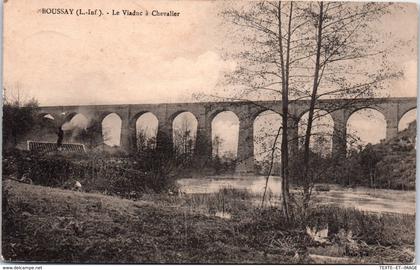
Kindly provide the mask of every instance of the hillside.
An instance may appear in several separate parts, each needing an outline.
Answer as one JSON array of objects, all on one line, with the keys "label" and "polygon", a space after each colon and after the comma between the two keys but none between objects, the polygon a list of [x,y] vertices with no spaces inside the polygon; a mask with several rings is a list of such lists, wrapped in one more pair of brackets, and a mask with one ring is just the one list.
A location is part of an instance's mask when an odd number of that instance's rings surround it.
[{"label": "hillside", "polygon": [[386,183],[384,187],[400,189],[415,189],[416,167],[416,151],[415,147],[416,141],[416,121],[410,123],[408,128],[398,133],[396,137],[392,138],[374,146],[375,151],[377,151],[381,159],[376,165],[377,173],[377,180],[382,183]]},{"label": "hillside", "polygon": [[[253,208],[250,201],[239,199],[237,193],[224,193],[223,204],[232,214],[231,218],[223,218],[199,211],[202,207],[211,207],[215,200],[221,200],[221,194],[178,197],[161,195],[146,197],[141,201],[133,201],[105,195],[72,191],[20,183],[8,180],[3,180],[3,200],[2,255],[6,261],[81,263],[239,263],[282,264],[334,262],[347,263],[410,263],[413,259],[415,217],[404,215],[371,215],[354,210],[349,210],[328,207],[313,209],[310,215],[311,224],[331,228],[329,246],[323,247],[309,237],[299,223],[289,224],[282,217],[281,211],[270,208],[260,210]],[[353,232],[357,240],[351,240],[351,247],[346,239],[340,237],[339,228],[347,228]]]},{"label": "hillside", "polygon": [[[295,252],[270,249],[264,242],[266,233],[271,235],[272,225],[258,231],[258,220],[246,218],[244,222],[223,219],[204,215],[179,206],[172,202],[163,206],[163,202],[155,203],[151,201],[133,201],[106,195],[79,192],[19,183],[6,180],[4,182],[3,211],[2,255],[6,260],[19,261],[77,262],[90,263],[265,263],[290,263]],[[297,252],[299,247],[304,248],[303,242],[305,237],[286,245]]]}]

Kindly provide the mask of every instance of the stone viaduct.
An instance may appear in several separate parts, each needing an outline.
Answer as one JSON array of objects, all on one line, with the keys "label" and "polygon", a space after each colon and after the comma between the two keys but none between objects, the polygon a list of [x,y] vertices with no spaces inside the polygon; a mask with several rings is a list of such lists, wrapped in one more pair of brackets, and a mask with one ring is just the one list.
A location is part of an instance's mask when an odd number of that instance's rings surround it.
[{"label": "stone viaduct", "polygon": [[[197,133],[197,154],[211,158],[211,122],[217,114],[224,111],[230,111],[236,114],[239,120],[239,132],[237,156],[238,160],[237,171],[244,173],[254,171],[253,130],[253,124],[256,117],[261,113],[268,110],[281,113],[281,101],[236,101],[234,102],[208,102],[186,103],[144,104],[100,105],[60,106],[46,106],[40,108],[40,116],[49,114],[54,118],[56,123],[60,125],[69,120],[78,113],[83,114],[92,123],[100,123],[109,113],[115,113],[122,119],[120,146],[129,151],[135,148],[136,121],[143,113],[152,112],[158,118],[158,132],[172,136],[172,123],[176,116],[184,112],[191,112],[198,120]],[[416,97],[407,97],[399,98],[393,97],[391,98],[347,99],[323,99],[318,101],[316,108],[327,112],[332,117],[334,124],[332,154],[337,156],[346,152],[346,131],[347,121],[353,112],[366,108],[375,109],[384,115],[386,122],[386,139],[391,138],[397,134],[399,121],[405,113],[417,107]],[[309,109],[309,100],[290,101],[289,112],[290,110],[289,137],[296,138],[298,133],[298,121]],[[291,152],[296,151],[298,146],[298,140],[292,140]]]}]

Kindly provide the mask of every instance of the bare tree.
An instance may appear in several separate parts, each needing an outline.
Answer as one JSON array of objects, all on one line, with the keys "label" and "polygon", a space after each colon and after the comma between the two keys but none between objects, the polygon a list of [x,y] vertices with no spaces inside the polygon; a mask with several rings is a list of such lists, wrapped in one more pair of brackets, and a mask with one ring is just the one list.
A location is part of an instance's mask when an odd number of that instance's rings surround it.
[{"label": "bare tree", "polygon": [[[288,125],[290,117],[289,110],[289,98],[298,86],[299,81],[294,79],[294,63],[300,60],[301,56],[298,52],[301,37],[300,33],[305,25],[306,20],[298,3],[290,2],[270,2],[263,1],[250,3],[244,7],[230,9],[223,13],[232,23],[244,30],[243,37],[247,45],[240,49],[236,57],[241,63],[237,71],[228,78],[228,83],[240,83],[246,85],[239,98],[246,99],[264,96],[269,96],[281,100],[282,106],[281,111],[276,111],[282,116],[282,125],[278,130],[274,144],[275,146],[281,133],[281,152],[282,202],[285,217],[289,219],[289,142],[291,138],[288,134]],[[274,163],[272,161],[266,181],[268,182]],[[274,152],[275,147],[271,147]]]},{"label": "bare tree", "polygon": [[195,143],[196,139],[194,134],[193,129],[187,117],[184,115],[181,120],[180,125],[175,128],[173,136],[174,142],[175,152],[177,156],[182,158],[184,162],[190,162],[194,153],[195,147]]},{"label": "bare tree", "polygon": [[136,145],[137,151],[144,151],[154,149],[156,148],[156,139],[154,136],[150,136],[150,135],[147,129],[142,129],[137,132],[136,133]]},{"label": "bare tree", "polygon": [[213,156],[216,157],[220,157],[221,155],[220,150],[223,143],[223,139],[218,136],[215,136],[213,139],[212,143],[214,151],[213,149]]},{"label": "bare tree", "polygon": [[[239,83],[247,85],[241,90],[240,99],[247,100],[263,96],[273,96],[281,99],[282,105],[282,126],[277,132],[282,134],[281,165],[283,193],[283,206],[286,216],[288,216],[289,184],[289,151],[288,142],[299,139],[288,136],[289,120],[299,121],[288,110],[290,104],[296,100],[304,99],[309,100],[309,115],[303,142],[303,179],[304,208],[308,206],[309,200],[313,185],[314,174],[310,174],[310,143],[313,132],[313,121],[324,114],[314,115],[319,100],[326,97],[345,98],[349,101],[342,104],[333,104],[327,113],[353,106],[354,102],[359,98],[372,96],[376,89],[384,85],[388,79],[398,76],[398,72],[391,72],[386,63],[387,48],[372,45],[377,44],[378,38],[370,28],[372,23],[386,13],[389,4],[374,3],[312,2],[270,2],[262,1],[248,4],[244,7],[230,9],[224,13],[241,31],[240,36],[244,37],[244,45],[236,56],[241,66],[228,78],[228,83],[235,84]],[[367,60],[378,64],[374,68],[366,66]],[[270,167],[267,181],[272,170]],[[273,145],[272,151],[276,151]]]},{"label": "bare tree", "polygon": [[[313,64],[312,85],[307,92],[303,92],[303,96],[309,95],[310,99],[303,154],[303,204],[304,210],[308,207],[312,189],[314,183],[309,176],[310,164],[310,143],[317,102],[324,97],[345,97],[348,101],[344,104],[335,105],[330,111],[351,107],[353,102],[359,97],[371,97],[377,88],[383,85],[387,79],[397,76],[396,72],[391,72],[386,64],[386,48],[378,48],[372,45],[378,42],[374,35],[369,32],[370,22],[376,20],[388,11],[389,4],[367,3],[357,3],[353,4],[329,2],[309,3],[304,10],[304,15],[310,19],[313,30],[307,33],[313,33],[312,38],[308,38],[308,44],[312,42],[315,46],[304,46],[305,51],[309,51]],[[372,71],[360,64],[368,59],[373,61],[375,57],[380,57],[381,63],[381,69]],[[302,62],[301,66],[308,66]]]}]

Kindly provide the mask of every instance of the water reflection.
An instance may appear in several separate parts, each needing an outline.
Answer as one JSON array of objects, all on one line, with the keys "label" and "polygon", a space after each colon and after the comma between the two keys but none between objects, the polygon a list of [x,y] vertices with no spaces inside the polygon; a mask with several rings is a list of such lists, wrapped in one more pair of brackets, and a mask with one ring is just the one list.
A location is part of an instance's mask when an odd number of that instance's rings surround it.
[{"label": "water reflection", "polygon": [[[415,214],[415,191],[404,191],[381,189],[376,189],[364,187],[350,188],[342,187],[338,185],[329,185],[331,191],[314,191],[313,196],[313,202],[319,205],[326,204],[347,207],[356,208],[360,210],[380,213],[387,212],[407,214],[411,215]],[[188,194],[203,194],[216,193],[225,188],[243,190],[245,190],[255,196],[251,199],[257,206],[261,203],[260,199],[263,194],[266,180],[264,176],[216,176],[212,177],[180,179],[178,183],[182,192]],[[279,197],[281,193],[281,178],[274,176],[269,178],[267,199],[270,205],[279,205]],[[292,188],[291,193],[296,194],[300,192],[296,188]]]},{"label": "water reflection", "polygon": [[[249,192],[254,195],[262,195],[264,191],[266,180],[265,176],[231,176],[227,177],[209,177],[197,179],[193,178],[183,179],[178,180],[178,184],[180,185],[181,192],[189,194],[197,194],[216,193],[225,188],[231,188],[241,190],[245,190]],[[280,177],[274,176],[269,178],[268,185],[268,190],[275,194],[280,194],[281,190],[281,182]]]}]

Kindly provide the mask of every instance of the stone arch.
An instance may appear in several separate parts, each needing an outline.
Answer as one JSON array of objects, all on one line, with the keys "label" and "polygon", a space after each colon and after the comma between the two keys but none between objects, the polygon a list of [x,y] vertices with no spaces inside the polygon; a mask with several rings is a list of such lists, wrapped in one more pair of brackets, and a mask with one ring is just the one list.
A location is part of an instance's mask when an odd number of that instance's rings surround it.
[{"label": "stone arch", "polygon": [[417,105],[415,103],[414,105],[410,104],[402,104],[399,106],[398,119],[398,123],[404,116],[405,115],[411,111],[415,110],[417,109]]},{"label": "stone arch", "polygon": [[149,111],[145,110],[146,111],[141,111],[134,114],[135,115],[131,117],[131,118],[129,123],[131,129],[132,127],[135,131],[136,125],[136,123],[138,119],[139,118],[143,115],[147,113],[149,113],[155,115],[155,114]]},{"label": "stone arch", "polygon": [[[315,152],[323,156],[327,156],[332,153],[333,145],[334,120],[330,113],[326,110],[318,108],[314,110],[314,118],[312,124],[311,134],[310,141],[310,149]],[[306,134],[307,125],[308,123],[309,112],[308,110],[299,114],[298,127],[298,143],[299,147],[303,147],[304,142]]]},{"label": "stone arch", "polygon": [[118,112],[114,111],[110,111],[106,110],[108,111],[101,111],[96,114],[96,118],[100,124],[101,123],[102,123],[104,119],[110,115],[111,114],[117,115],[121,120],[123,119],[122,115]]},{"label": "stone arch", "polygon": [[193,116],[198,122],[198,117],[196,116],[194,112],[187,110],[186,110],[182,109],[184,110],[179,110],[171,114],[169,118],[168,117],[168,122],[173,124],[173,122],[178,116],[182,114],[187,113],[191,114],[191,116]]},{"label": "stone arch", "polygon": [[[362,146],[368,143],[375,144],[386,138],[387,126],[387,120],[386,115],[382,111],[377,108],[369,106],[365,106],[352,111],[348,116],[346,120],[346,128],[348,137],[347,140],[347,148]],[[363,115],[364,110],[367,114]]]},{"label": "stone arch", "polygon": [[136,114],[132,119],[130,124],[130,128],[134,131],[133,137],[134,144],[137,150],[146,149],[154,149],[156,146],[157,135],[159,123],[159,120],[155,114],[149,111],[143,111]]},{"label": "stone arch", "polygon": [[191,158],[196,148],[197,131],[198,127],[198,121],[195,115],[187,110],[182,112],[176,114],[176,115],[170,123],[172,123],[172,137],[174,149],[176,154],[180,156],[184,156],[187,158]]},{"label": "stone arch", "polygon": [[417,117],[417,108],[415,107],[404,112],[398,120],[398,131],[401,131],[407,128],[409,124],[413,121],[416,121]]},{"label": "stone arch", "polygon": [[219,156],[217,157],[232,156],[231,158],[236,158],[238,153],[239,128],[240,122],[239,118],[235,112],[228,110],[218,110],[212,114],[209,118],[211,122],[212,156],[214,157]]},{"label": "stone arch", "polygon": [[120,146],[121,144],[122,117],[119,114],[114,112],[109,112],[111,113],[105,113],[101,115],[100,121],[102,129],[102,136],[104,144],[111,146]]},{"label": "stone arch", "polygon": [[[264,110],[259,113],[255,118],[253,122],[253,154],[257,171],[260,173],[266,173],[271,159],[273,147],[274,146],[274,161],[280,163],[281,161],[281,144],[282,132],[278,133],[279,129],[282,125],[282,119],[280,114],[274,111],[270,110]],[[274,144],[277,137],[277,141],[275,145]],[[278,166],[274,166],[277,168]]]},{"label": "stone arch", "polygon": [[386,114],[387,116],[386,109],[379,106],[371,105],[364,105],[353,109],[348,110],[348,115],[347,120],[354,114],[360,112],[358,111],[366,110],[370,110],[375,111],[381,114],[386,120]]},{"label": "stone arch", "polygon": [[[256,119],[256,118],[260,116],[268,113],[273,114],[277,114],[281,116],[282,111],[276,110],[276,108],[271,108],[267,106],[268,107],[259,107],[250,109],[244,114],[246,114],[245,117],[250,119],[250,120],[254,122]],[[240,116],[240,114],[237,115]]]},{"label": "stone arch", "polygon": [[208,117],[207,118],[210,124],[211,123],[212,123],[214,119],[215,118],[221,113],[227,112],[232,113],[239,119],[240,119],[239,114],[240,116],[239,112],[234,111],[236,110],[231,110],[231,109],[227,107],[222,107],[224,108],[218,108],[213,110],[208,113]]}]

